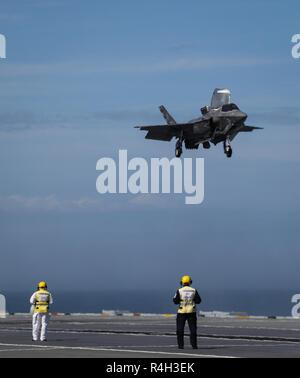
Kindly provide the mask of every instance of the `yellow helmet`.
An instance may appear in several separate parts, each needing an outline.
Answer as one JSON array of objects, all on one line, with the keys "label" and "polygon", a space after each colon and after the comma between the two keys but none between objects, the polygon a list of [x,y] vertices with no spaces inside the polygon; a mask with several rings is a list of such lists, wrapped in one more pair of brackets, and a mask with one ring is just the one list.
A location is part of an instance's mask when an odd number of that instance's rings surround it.
[{"label": "yellow helmet", "polygon": [[188,285],[192,284],[192,280],[190,276],[186,275],[182,277],[181,280],[180,284],[183,285]]},{"label": "yellow helmet", "polygon": [[39,281],[38,288],[41,289],[46,289],[47,287],[47,283],[45,281],[41,281],[40,283]]}]

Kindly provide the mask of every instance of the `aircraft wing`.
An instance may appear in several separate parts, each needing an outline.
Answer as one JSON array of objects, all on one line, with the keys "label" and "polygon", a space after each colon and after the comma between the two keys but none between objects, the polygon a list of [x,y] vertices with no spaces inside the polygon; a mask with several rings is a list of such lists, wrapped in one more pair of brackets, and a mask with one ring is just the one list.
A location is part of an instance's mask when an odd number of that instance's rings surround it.
[{"label": "aircraft wing", "polygon": [[136,126],[136,128],[138,128],[143,131],[148,131],[145,137],[147,139],[159,140],[166,141],[171,141],[173,137],[177,137],[177,130],[167,126],[168,125],[155,125],[151,126]]},{"label": "aircraft wing", "polygon": [[207,121],[194,121],[196,122],[185,123],[181,123],[183,124],[178,123],[170,125],[165,125],[139,126],[135,127],[143,131],[148,131],[145,137],[146,139],[150,139],[166,141],[171,141],[173,137],[179,137],[183,132],[184,138],[195,132],[198,134],[203,125],[203,132],[207,132],[207,125]]}]

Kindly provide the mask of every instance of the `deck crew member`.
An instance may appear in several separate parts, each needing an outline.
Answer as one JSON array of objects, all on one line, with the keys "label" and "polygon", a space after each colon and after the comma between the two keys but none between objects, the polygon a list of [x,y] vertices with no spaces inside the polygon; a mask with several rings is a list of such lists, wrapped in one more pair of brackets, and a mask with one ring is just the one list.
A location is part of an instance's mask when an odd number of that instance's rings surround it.
[{"label": "deck crew member", "polygon": [[201,304],[201,299],[196,289],[191,287],[192,281],[191,277],[187,275],[184,275],[181,280],[180,283],[182,287],[178,290],[173,298],[173,302],[178,305],[179,305],[178,310],[176,322],[177,326],[177,336],[178,348],[183,350],[184,346],[184,329],[186,321],[188,321],[190,332],[190,342],[193,349],[197,349],[197,315],[196,304]]},{"label": "deck crew member", "polygon": [[50,317],[49,314],[49,305],[53,303],[52,295],[47,289],[47,285],[45,281],[41,281],[38,285],[38,291],[34,292],[30,299],[30,303],[33,307],[33,318],[32,341],[38,341],[39,337],[41,341],[47,341],[47,329]]}]

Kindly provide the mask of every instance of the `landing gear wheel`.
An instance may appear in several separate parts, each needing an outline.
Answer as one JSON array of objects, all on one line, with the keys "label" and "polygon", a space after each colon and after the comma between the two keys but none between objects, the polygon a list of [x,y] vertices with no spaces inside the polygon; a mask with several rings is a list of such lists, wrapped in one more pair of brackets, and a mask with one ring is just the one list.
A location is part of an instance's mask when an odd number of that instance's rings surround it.
[{"label": "landing gear wheel", "polygon": [[175,155],[178,159],[182,154],[182,139],[180,138],[176,143],[175,151]]},{"label": "landing gear wheel", "polygon": [[224,152],[229,159],[232,155],[232,151],[233,152],[229,142],[229,140],[225,140],[227,141],[224,141],[223,148],[224,146]]},{"label": "landing gear wheel", "polygon": [[182,153],[182,148],[180,147],[176,147],[175,151],[175,155],[178,159],[181,155]]},{"label": "landing gear wheel", "polygon": [[232,148],[230,146],[226,149],[228,150],[225,152],[227,157],[230,158],[232,155]]}]

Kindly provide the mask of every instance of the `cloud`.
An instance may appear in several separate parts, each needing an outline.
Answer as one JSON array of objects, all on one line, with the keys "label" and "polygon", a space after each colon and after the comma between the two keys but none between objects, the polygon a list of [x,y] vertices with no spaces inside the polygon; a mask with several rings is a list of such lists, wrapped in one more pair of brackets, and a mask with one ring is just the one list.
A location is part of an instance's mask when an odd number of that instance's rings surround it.
[{"label": "cloud", "polygon": [[[83,197],[78,199],[68,200],[58,199],[55,195],[27,197],[19,194],[13,194],[15,195],[0,196],[0,211],[11,212],[19,211],[28,212],[58,212],[81,211],[105,211],[108,209],[107,204],[105,207],[105,202],[100,199],[95,198]],[[115,207],[111,206],[110,205],[109,210],[111,210]]]},{"label": "cloud", "polygon": [[0,113],[0,132],[13,132],[37,129],[40,130],[45,130],[61,128],[68,129],[75,129],[91,127],[99,127],[99,124],[104,121],[113,123],[120,122],[127,122],[133,125],[148,123],[164,123],[158,109],[147,110],[147,109],[119,109],[115,110],[105,110],[89,114],[73,115],[51,114],[53,115],[37,114],[32,112],[26,111],[4,112]]},{"label": "cloud", "polygon": [[128,66],[125,65],[123,68],[129,72],[132,70],[132,72],[152,73],[186,71],[192,71],[207,70],[219,68],[228,68],[247,67],[259,65],[265,65],[274,64],[274,60],[267,58],[259,58],[249,57],[241,58],[237,57],[237,58],[230,57],[230,58],[217,56],[219,57],[185,57],[174,59],[162,61],[154,61],[151,63],[141,63],[136,65]]},{"label": "cloud", "polygon": [[174,194],[170,194],[166,195],[164,194],[160,195],[154,194],[139,194],[130,199],[129,204],[130,204],[137,208],[147,208],[166,209],[170,209],[177,208],[181,206],[183,202],[181,197],[179,203],[179,196]]},{"label": "cloud", "polygon": [[[101,126],[101,122],[124,125],[124,121],[132,125],[153,124],[163,124],[165,123],[157,107],[150,109],[123,109],[103,110],[88,114],[76,114],[72,115],[54,114],[39,114],[27,111],[4,112],[0,113],[0,132],[13,132],[36,129],[45,130],[61,128],[68,129],[93,128]],[[300,126],[300,107],[291,107],[283,107],[272,109],[265,109],[262,111],[255,111],[251,112],[251,119],[250,123],[259,126],[269,125],[274,126]]]},{"label": "cloud", "polygon": [[199,49],[199,45],[198,47],[196,44],[189,42],[178,42],[180,43],[175,43],[170,45],[167,49],[170,51],[174,52],[178,52],[189,51]]},{"label": "cloud", "polygon": [[0,113],[0,131],[18,131],[31,129],[39,123],[38,117],[34,114],[32,112],[26,111],[17,111],[15,112],[6,112]]},{"label": "cloud", "polygon": [[181,196],[177,195],[147,194],[131,195],[115,195],[111,194],[103,195],[99,195],[96,197],[81,197],[78,199],[61,199],[53,194],[45,196],[26,196],[17,194],[11,195],[0,195],[0,212],[13,213],[58,213],[87,212],[110,212],[119,211],[155,209],[159,208],[166,209],[176,208],[184,203]]},{"label": "cloud", "polygon": [[31,0],[27,6],[33,6],[41,8],[52,7],[61,7],[65,5],[63,1],[59,0],[42,0],[44,1],[36,0]]},{"label": "cloud", "polygon": [[0,113],[0,132],[14,132],[27,130],[38,129],[42,130],[57,127],[59,128],[72,127],[73,118],[55,114],[51,115],[47,115],[34,113],[29,111],[18,110],[13,112],[4,112]]},{"label": "cloud", "polygon": [[158,111],[158,107],[157,109],[148,110],[144,109],[135,109],[137,110],[129,109],[125,109],[106,111],[97,112],[93,114],[90,118],[97,120],[123,121],[136,122],[143,122],[147,121],[152,122],[159,119],[162,120],[162,117]]},{"label": "cloud", "polygon": [[143,61],[134,60],[132,61],[120,58],[115,60],[122,63],[108,62],[98,62],[91,58],[86,60],[78,59],[73,61],[69,61],[46,63],[11,63],[8,61],[1,66],[0,77],[6,78],[13,77],[29,77],[49,75],[62,75],[67,76],[74,75],[79,76],[86,75],[105,74],[109,73],[134,74],[141,73],[145,74],[186,71],[210,70],[218,68],[228,68],[249,67],[263,65],[271,65],[285,63],[279,60],[262,57],[244,56],[246,57],[222,56],[183,56],[179,58],[157,59],[149,58]]},{"label": "cloud", "polygon": [[279,107],[270,110],[266,109],[265,111],[251,113],[251,117],[259,122],[263,122],[265,124],[283,126],[281,127],[288,126],[300,126],[300,107],[285,106],[287,107]]}]

